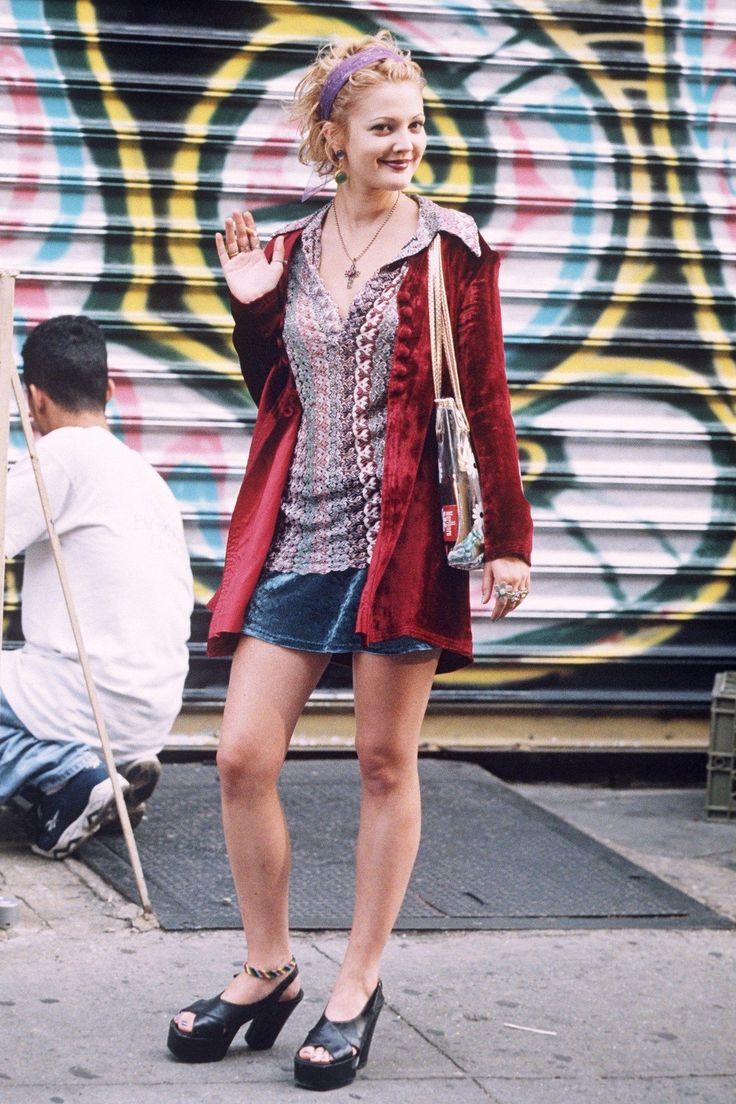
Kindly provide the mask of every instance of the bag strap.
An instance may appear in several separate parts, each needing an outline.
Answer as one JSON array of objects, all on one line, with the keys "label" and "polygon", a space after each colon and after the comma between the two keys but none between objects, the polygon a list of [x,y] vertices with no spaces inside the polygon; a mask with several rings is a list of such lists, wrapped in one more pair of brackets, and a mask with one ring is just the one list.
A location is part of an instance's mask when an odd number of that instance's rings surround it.
[{"label": "bag strap", "polygon": [[459,413],[467,429],[468,421],[463,405],[455,353],[449,309],[442,265],[441,239],[438,232],[431,242],[428,254],[428,288],[430,341],[435,400],[439,400],[442,396],[443,359],[446,364],[453,394]]}]

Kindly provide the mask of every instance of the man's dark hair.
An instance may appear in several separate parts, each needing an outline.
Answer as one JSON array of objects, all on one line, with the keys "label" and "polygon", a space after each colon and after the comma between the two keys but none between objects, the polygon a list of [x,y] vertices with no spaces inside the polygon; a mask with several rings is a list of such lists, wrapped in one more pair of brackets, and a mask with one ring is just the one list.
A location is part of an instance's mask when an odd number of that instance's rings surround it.
[{"label": "man's dark hair", "polygon": [[105,410],[108,379],[106,345],[102,330],[96,322],[85,316],[64,315],[55,317],[41,323],[30,333],[22,349],[24,384],[34,384],[65,410],[76,413],[88,410]]}]

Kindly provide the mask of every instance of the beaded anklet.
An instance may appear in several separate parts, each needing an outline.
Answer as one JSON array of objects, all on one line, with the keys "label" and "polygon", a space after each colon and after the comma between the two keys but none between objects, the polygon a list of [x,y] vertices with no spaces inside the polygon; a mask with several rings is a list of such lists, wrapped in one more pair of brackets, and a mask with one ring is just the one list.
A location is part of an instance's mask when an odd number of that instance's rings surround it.
[{"label": "beaded anklet", "polygon": [[279,968],[264,970],[251,966],[247,961],[244,965],[244,972],[249,976],[261,979],[274,979],[286,976],[296,968],[296,958],[292,955],[288,962]]}]

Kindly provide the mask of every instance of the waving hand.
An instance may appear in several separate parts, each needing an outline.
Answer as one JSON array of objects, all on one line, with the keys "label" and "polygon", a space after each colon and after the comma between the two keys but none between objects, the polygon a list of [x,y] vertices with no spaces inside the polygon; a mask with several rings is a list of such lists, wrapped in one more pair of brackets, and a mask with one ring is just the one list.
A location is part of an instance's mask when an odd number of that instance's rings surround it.
[{"label": "waving hand", "polygon": [[225,220],[225,234],[216,233],[215,238],[220,263],[230,291],[234,298],[242,303],[252,302],[275,289],[281,277],[285,263],[283,238],[276,239],[271,262],[267,260],[261,247],[253,216],[249,211],[235,212],[232,217]]}]

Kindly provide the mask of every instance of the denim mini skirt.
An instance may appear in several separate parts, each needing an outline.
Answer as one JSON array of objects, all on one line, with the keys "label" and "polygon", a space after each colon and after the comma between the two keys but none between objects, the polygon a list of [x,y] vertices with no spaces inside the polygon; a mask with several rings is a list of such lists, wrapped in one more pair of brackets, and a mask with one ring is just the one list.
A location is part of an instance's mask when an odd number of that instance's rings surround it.
[{"label": "denim mini skirt", "polygon": [[404,636],[366,646],[355,629],[360,598],[367,576],[367,568],[329,572],[325,574],[282,572],[263,570],[246,610],[242,633],[281,646],[305,651],[336,654],[359,652],[392,655],[432,649],[433,645],[409,636]]}]

